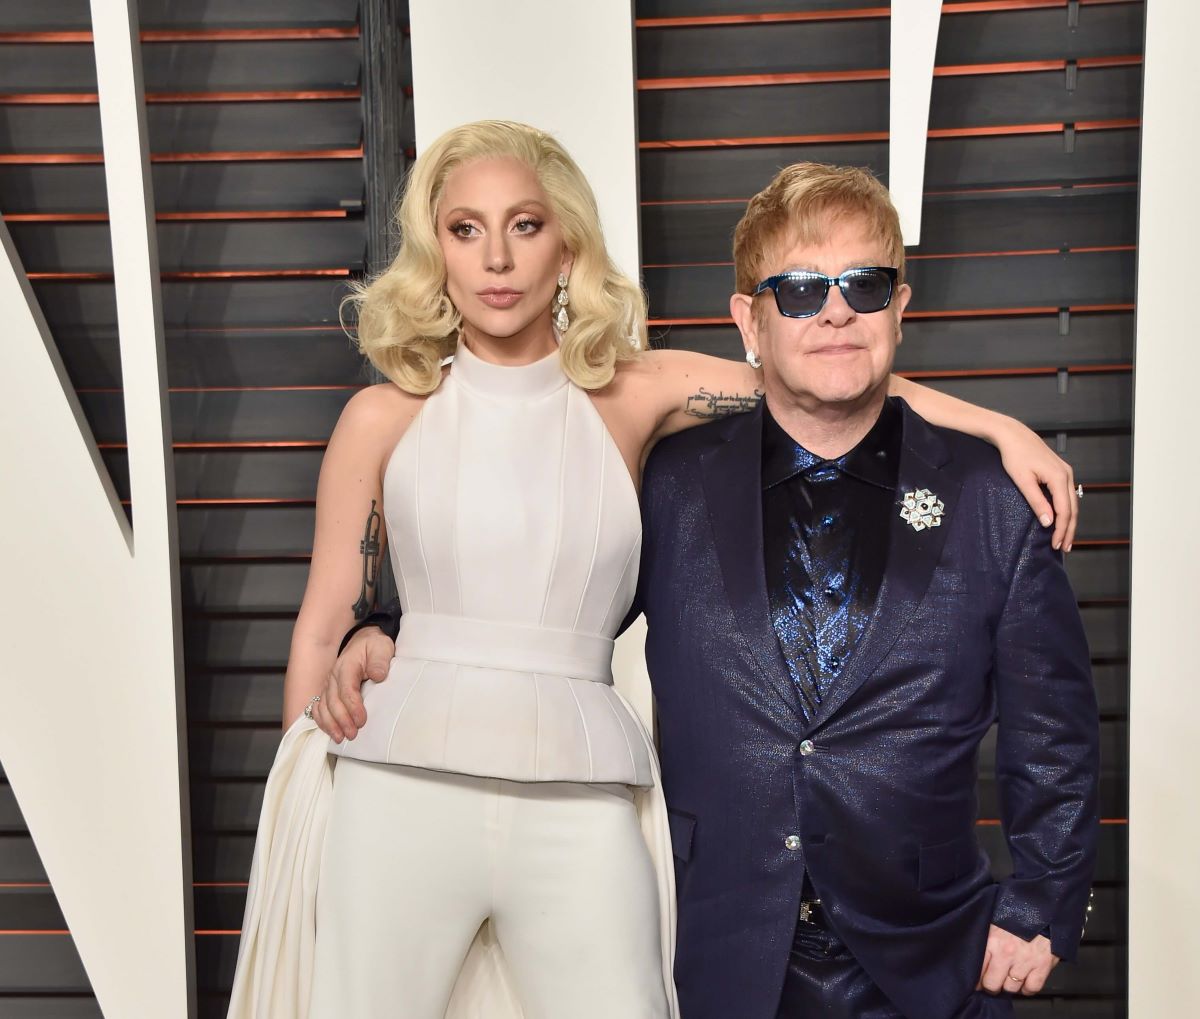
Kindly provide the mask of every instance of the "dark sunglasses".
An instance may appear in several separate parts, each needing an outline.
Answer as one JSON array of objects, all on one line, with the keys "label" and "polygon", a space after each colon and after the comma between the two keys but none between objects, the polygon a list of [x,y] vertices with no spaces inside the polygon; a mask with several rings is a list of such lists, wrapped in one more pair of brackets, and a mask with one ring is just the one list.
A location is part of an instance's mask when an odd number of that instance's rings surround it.
[{"label": "dark sunglasses", "polygon": [[781,315],[792,318],[807,318],[815,315],[824,307],[830,287],[836,284],[850,308],[859,313],[866,314],[881,311],[890,304],[898,276],[898,269],[891,267],[863,267],[848,269],[836,278],[812,271],[795,271],[773,276],[761,281],[754,290],[752,296],[756,296],[768,289],[773,290],[777,307]]}]

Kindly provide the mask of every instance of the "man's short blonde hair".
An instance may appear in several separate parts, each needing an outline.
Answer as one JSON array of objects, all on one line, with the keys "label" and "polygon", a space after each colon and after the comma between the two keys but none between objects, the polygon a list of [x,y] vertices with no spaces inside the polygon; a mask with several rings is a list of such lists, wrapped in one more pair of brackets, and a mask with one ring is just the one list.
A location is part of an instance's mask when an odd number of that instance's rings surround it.
[{"label": "man's short blonde hair", "polygon": [[904,248],[898,215],[887,190],[870,172],[859,168],[802,161],[783,168],[764,189],[752,198],[734,232],[734,258],[737,292],[747,294],[772,271],[781,253],[795,244],[820,244],[833,223],[847,216],[863,217],[870,233],[882,240],[888,265],[898,268],[898,285],[905,281]]}]

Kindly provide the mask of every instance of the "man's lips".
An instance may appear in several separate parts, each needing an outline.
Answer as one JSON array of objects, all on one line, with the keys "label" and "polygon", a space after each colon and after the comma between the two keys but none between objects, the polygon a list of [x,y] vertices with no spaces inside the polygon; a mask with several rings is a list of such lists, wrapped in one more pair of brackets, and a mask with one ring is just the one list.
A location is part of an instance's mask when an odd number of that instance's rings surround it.
[{"label": "man's lips", "polygon": [[849,344],[843,344],[818,348],[808,352],[811,355],[827,356],[846,355],[866,350],[866,348],[861,346]]},{"label": "man's lips", "polygon": [[509,308],[522,298],[523,292],[509,288],[496,288],[492,287],[478,292],[478,296],[485,304],[497,308]]}]

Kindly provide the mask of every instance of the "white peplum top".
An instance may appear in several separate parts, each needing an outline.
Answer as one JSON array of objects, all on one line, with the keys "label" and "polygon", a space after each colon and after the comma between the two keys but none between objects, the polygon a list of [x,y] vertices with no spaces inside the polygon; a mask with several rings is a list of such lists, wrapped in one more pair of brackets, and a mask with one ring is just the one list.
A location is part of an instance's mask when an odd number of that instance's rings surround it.
[{"label": "white peplum top", "polygon": [[530,365],[509,368],[483,361],[460,344],[449,372],[398,443],[384,471],[383,498],[389,550],[404,614],[387,680],[362,688],[368,721],[354,740],[330,745],[331,753],[361,760],[513,780],[653,785],[652,749],[633,710],[611,685],[612,641],[634,598],[639,566],[641,525],[637,494],[622,456],[586,392],[568,381],[557,353]]}]

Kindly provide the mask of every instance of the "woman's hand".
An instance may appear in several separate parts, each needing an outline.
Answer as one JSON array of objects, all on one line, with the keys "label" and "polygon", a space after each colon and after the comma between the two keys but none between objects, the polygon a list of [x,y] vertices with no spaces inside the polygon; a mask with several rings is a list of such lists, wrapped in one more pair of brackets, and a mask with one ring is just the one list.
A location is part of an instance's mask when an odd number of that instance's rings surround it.
[{"label": "woman's hand", "polygon": [[[1013,419],[1009,419],[1010,425],[996,440],[1005,469],[1028,502],[1044,527],[1054,523],[1053,548],[1070,552],[1073,545],[1078,518],[1078,499],[1072,466],[1054,453],[1036,433]],[[1040,485],[1049,488],[1053,505],[1045,497]]]},{"label": "woman's hand", "polygon": [[318,727],[337,743],[354,739],[368,719],[361,695],[361,687],[365,681],[381,682],[386,678],[395,647],[393,641],[377,627],[367,627],[355,634],[328,674],[319,699],[313,707],[312,716]]},{"label": "woman's hand", "polygon": [[[989,442],[998,448],[1005,469],[1025,498],[1044,527],[1055,525],[1052,543],[1054,548],[1070,552],[1074,539],[1079,509],[1072,467],[1051,451],[1037,434],[1013,418],[972,404],[893,374],[889,379],[889,394],[903,398],[921,416],[935,425],[965,432]],[[1047,501],[1039,485],[1047,485],[1054,505]]]}]

